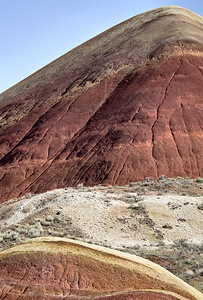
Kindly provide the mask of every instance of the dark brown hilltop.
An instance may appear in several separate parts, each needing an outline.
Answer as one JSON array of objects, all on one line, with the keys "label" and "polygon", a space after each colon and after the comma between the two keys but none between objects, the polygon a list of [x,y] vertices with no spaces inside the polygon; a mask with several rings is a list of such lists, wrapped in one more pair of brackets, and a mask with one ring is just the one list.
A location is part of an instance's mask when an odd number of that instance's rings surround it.
[{"label": "dark brown hilltop", "polygon": [[202,136],[203,120],[202,106],[203,102],[203,51],[203,18],[183,8],[172,6],[168,6],[150,11],[134,17],[106,31],[69,52],[0,95],[0,142],[1,146],[0,157],[0,200],[4,201],[28,192],[37,193],[60,187],[73,186],[78,184],[93,185],[100,183],[107,185],[122,185],[151,176],[155,178],[163,174],[167,177],[193,177],[203,176],[203,140]]}]

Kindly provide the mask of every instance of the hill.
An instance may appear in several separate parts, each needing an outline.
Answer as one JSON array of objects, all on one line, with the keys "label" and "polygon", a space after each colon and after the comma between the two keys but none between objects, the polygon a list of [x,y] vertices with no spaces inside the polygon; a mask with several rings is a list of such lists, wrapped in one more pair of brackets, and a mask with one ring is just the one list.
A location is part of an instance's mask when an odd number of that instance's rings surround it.
[{"label": "hill", "polygon": [[168,179],[160,178],[155,181],[148,179],[143,182],[132,183],[128,186],[106,187],[102,186],[86,187],[80,185],[74,188],[59,189],[36,195],[28,194],[20,198],[7,201],[0,205],[0,252],[28,239],[38,237],[64,237],[119,250],[144,257],[162,266],[197,289],[203,292],[202,277],[203,273],[202,264],[202,257],[203,243],[201,245],[203,221],[202,217],[203,203],[203,184],[198,178],[194,180],[188,179]]},{"label": "hill", "polygon": [[1,145],[0,162],[0,200],[4,201],[24,194],[28,192],[37,193],[68,186],[75,186],[79,183],[91,186],[101,183],[105,185],[122,185],[151,176],[155,178],[162,174],[168,177],[194,177],[203,176],[202,102],[203,94],[202,30],[203,26],[203,18],[181,7],[166,6],[136,16],[106,31],[69,52],[0,95],[0,114],[1,118],[0,141]]},{"label": "hill", "polygon": [[202,300],[202,294],[163,268],[147,260],[142,258],[97,246],[60,238],[38,238],[18,245],[10,249],[0,253],[0,275],[1,299],[36,299],[98,299],[146,299],[153,300],[157,299],[170,300]]}]

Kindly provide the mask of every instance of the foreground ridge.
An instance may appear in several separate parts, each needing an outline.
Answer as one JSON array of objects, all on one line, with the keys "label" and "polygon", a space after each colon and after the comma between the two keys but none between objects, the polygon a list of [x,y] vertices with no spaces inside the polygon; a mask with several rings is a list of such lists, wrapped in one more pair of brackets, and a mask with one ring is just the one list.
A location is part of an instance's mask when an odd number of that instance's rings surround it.
[{"label": "foreground ridge", "polygon": [[72,240],[51,237],[53,238],[38,238],[22,243],[0,253],[0,271],[1,299],[7,295],[12,295],[12,299],[20,299],[22,295],[29,299],[41,299],[40,296],[48,300],[50,295],[56,299],[74,299],[90,297],[96,299],[129,299],[143,299],[147,296],[151,299],[168,299],[202,299],[202,294],[163,268],[143,258],[98,246]]}]

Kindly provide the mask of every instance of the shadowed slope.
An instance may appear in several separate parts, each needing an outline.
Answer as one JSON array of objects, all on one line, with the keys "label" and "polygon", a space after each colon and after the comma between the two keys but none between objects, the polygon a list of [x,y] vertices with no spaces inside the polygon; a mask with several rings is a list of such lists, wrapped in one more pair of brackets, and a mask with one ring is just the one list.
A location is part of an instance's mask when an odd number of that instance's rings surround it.
[{"label": "shadowed slope", "polygon": [[75,241],[58,238],[38,238],[18,245],[0,253],[0,275],[1,299],[12,299],[20,299],[24,297],[27,299],[36,299],[54,297],[54,299],[77,299],[81,297],[95,296],[95,299],[158,299],[174,299],[201,299],[202,294],[163,268],[145,259],[135,256],[104,248]]},{"label": "shadowed slope", "polygon": [[123,184],[142,179],[146,176],[158,176],[162,174],[171,177],[177,176],[192,177],[203,176],[202,153],[203,144],[202,131],[203,68],[202,53],[202,18],[186,9],[175,7],[164,7],[141,14],[114,27],[76,48],[0,95],[1,130],[0,185],[1,201],[29,192],[42,192],[50,189],[83,183],[87,185],[104,184]]}]

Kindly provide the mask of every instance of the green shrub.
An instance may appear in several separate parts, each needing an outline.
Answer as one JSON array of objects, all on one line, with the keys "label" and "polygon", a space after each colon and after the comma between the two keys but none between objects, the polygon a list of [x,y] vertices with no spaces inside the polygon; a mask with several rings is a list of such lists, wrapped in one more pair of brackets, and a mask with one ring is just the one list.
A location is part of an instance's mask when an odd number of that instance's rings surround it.
[{"label": "green shrub", "polygon": [[67,234],[64,232],[58,232],[51,229],[49,229],[48,232],[51,236],[62,237],[63,237]]},{"label": "green shrub", "polygon": [[157,180],[158,181],[164,180],[165,179],[165,175],[160,175]]},{"label": "green shrub", "polygon": [[154,181],[154,178],[152,177],[145,177],[144,180],[147,181]]},{"label": "green shrub", "polygon": [[76,187],[76,189],[83,189],[84,187],[83,183],[79,183]]},{"label": "green shrub", "polygon": [[50,226],[51,224],[49,223],[51,222],[44,219],[40,219],[42,220],[40,222],[42,226]]},{"label": "green shrub", "polygon": [[3,238],[6,239],[13,240],[17,240],[19,238],[19,234],[16,232],[11,230],[7,230],[4,234]]},{"label": "green shrub", "polygon": [[26,199],[28,199],[32,197],[33,195],[31,193],[27,193],[25,196]]},{"label": "green shrub", "polygon": [[54,218],[52,216],[48,215],[45,219],[45,220],[50,222],[54,220]]},{"label": "green shrub", "polygon": [[169,224],[167,223],[163,225],[162,228],[167,229],[172,229],[173,227]]},{"label": "green shrub", "polygon": [[127,208],[131,209],[141,211],[145,210],[145,207],[143,203],[134,203],[132,204]]},{"label": "green shrub", "polygon": [[138,188],[137,191],[138,193],[143,194],[144,194],[148,191],[146,187],[142,186]]},{"label": "green shrub", "polygon": [[184,178],[180,176],[179,176],[175,179],[180,180],[184,180]]},{"label": "green shrub", "polygon": [[135,182],[130,182],[129,186],[133,186],[138,184]]},{"label": "green shrub", "polygon": [[196,183],[203,183],[203,178],[199,177],[198,176],[195,180]]},{"label": "green shrub", "polygon": [[63,222],[63,221],[60,217],[56,217],[55,216],[54,221],[58,223]]},{"label": "green shrub", "polygon": [[42,230],[39,228],[31,227],[29,231],[28,232],[28,236],[32,238],[40,236],[43,231],[44,230]]}]

